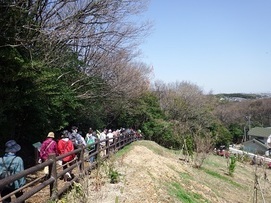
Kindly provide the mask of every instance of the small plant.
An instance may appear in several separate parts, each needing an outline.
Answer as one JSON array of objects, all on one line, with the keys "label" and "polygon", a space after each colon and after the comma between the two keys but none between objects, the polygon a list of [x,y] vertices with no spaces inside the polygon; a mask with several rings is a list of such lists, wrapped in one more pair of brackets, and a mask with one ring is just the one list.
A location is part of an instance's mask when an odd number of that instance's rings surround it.
[{"label": "small plant", "polygon": [[244,153],[242,154],[237,154],[237,161],[241,162],[242,163],[250,162],[251,160],[251,159],[248,154]]},{"label": "small plant", "polygon": [[120,173],[117,171],[111,168],[109,170],[110,183],[118,183],[120,180]]},{"label": "small plant", "polygon": [[110,179],[110,183],[118,183],[120,180],[120,174],[115,168],[115,166],[116,162],[115,157],[111,156],[107,162],[106,163],[107,169],[107,173]]},{"label": "small plant", "polygon": [[231,176],[232,176],[234,172],[236,165],[236,157],[234,156],[230,156],[230,162],[228,168],[230,177]]},{"label": "small plant", "polygon": [[115,201],[115,203],[119,203],[119,198],[120,197],[116,196]]}]

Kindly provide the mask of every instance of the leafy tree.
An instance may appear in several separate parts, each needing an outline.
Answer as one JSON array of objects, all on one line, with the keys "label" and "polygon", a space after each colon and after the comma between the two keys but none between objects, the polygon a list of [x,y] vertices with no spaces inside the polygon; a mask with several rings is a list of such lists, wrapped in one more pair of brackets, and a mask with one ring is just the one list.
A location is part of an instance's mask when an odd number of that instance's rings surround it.
[{"label": "leafy tree", "polygon": [[242,129],[242,126],[241,126],[236,123],[235,124],[231,124],[229,127],[229,131],[233,138],[233,143],[240,143],[242,140],[244,133]]}]

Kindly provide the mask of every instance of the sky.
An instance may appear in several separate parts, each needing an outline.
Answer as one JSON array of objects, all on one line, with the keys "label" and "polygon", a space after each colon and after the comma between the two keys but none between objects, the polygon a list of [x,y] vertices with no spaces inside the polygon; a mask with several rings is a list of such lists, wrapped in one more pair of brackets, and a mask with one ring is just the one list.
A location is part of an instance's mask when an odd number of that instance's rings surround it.
[{"label": "sky", "polygon": [[142,54],[142,61],[153,67],[154,75],[152,81],[160,80],[166,83],[179,82],[187,81],[198,86],[205,92],[209,93],[210,91],[215,94],[222,93],[271,93],[271,0],[151,0],[147,10],[143,17],[152,21],[153,25],[150,35],[146,37],[140,47]]}]

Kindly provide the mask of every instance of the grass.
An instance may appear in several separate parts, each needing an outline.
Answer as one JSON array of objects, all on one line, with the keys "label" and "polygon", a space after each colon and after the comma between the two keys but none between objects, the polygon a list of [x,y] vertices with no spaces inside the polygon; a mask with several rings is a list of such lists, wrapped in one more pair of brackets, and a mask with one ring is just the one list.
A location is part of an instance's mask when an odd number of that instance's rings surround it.
[{"label": "grass", "polygon": [[193,192],[187,191],[176,182],[172,182],[169,188],[169,193],[177,197],[177,199],[181,201],[183,203],[208,203],[210,202],[201,195]]},{"label": "grass", "polygon": [[[216,160],[211,159],[209,158],[210,159],[207,158],[204,163],[204,165],[208,165],[210,167],[217,168],[221,167],[221,161],[219,162]],[[224,159],[225,161],[226,164],[226,159]]]},{"label": "grass", "polygon": [[180,177],[184,180],[188,180],[192,178],[188,173],[183,173],[185,172],[181,173],[180,172]]},{"label": "grass", "polygon": [[166,156],[167,152],[172,153],[176,152],[176,151],[164,148],[159,145],[155,143],[154,143],[150,145],[150,142],[148,141],[143,140],[143,141],[136,143],[132,143],[135,144],[139,144],[140,146],[144,146],[148,148],[150,150],[156,154],[164,156]]},{"label": "grass", "polygon": [[114,157],[117,158],[121,157],[128,153],[132,148],[132,145],[128,145],[126,146],[120,150],[118,151],[116,151],[118,152],[114,154]]},{"label": "grass", "polygon": [[242,186],[236,182],[232,181],[229,177],[224,176],[219,173],[216,172],[202,167],[201,170],[202,170],[209,175],[210,175],[215,178],[220,179],[222,181],[228,182],[229,183],[237,187],[240,187],[241,189]]}]

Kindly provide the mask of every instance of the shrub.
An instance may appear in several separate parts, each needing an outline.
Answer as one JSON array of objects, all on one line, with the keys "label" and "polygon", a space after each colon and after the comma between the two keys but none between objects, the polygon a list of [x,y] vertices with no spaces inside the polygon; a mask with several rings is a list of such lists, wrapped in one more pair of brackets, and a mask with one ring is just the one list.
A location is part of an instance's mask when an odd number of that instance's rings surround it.
[{"label": "shrub", "polygon": [[236,157],[234,156],[230,156],[230,163],[228,167],[229,171],[229,175],[231,175],[232,176],[234,172],[236,165]]},{"label": "shrub", "polygon": [[120,180],[120,173],[117,171],[111,168],[110,169],[109,171],[110,183],[118,183]]}]

